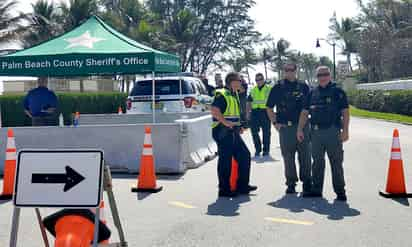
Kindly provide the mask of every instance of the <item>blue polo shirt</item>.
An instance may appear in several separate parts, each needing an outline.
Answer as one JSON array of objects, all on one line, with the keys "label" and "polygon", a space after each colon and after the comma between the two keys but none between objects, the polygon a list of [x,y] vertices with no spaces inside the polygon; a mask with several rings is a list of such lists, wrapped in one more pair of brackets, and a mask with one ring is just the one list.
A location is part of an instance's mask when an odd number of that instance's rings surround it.
[{"label": "blue polo shirt", "polygon": [[41,111],[46,110],[49,108],[57,108],[57,98],[55,94],[47,88],[45,87],[38,87],[36,88],[31,90],[27,95],[24,100],[24,108],[29,111],[30,111],[33,116],[36,117],[46,116],[49,114]]}]

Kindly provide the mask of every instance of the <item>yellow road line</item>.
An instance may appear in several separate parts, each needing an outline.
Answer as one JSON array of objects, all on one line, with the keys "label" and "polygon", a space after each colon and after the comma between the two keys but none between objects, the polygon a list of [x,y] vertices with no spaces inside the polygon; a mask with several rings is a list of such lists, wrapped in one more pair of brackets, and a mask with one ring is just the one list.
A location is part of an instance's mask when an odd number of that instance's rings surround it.
[{"label": "yellow road line", "polygon": [[169,204],[174,206],[188,209],[193,209],[197,207],[187,204],[186,204],[182,202],[175,201],[171,201],[170,203],[169,201]]},{"label": "yellow road line", "polygon": [[267,217],[266,216],[265,220],[278,223],[285,223],[289,224],[304,225],[309,226],[314,225],[314,222],[305,221],[293,220],[277,218]]}]

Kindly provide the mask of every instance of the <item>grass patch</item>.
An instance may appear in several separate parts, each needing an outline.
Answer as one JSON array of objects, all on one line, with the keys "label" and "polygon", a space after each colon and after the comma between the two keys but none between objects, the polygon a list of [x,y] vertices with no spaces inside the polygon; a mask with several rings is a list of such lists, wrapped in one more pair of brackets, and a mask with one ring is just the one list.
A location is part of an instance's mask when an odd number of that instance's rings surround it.
[{"label": "grass patch", "polygon": [[369,118],[380,119],[389,121],[393,122],[397,122],[407,124],[412,124],[412,116],[409,116],[397,114],[387,113],[377,112],[373,112],[364,110],[351,106],[350,107],[350,113],[352,116]]}]

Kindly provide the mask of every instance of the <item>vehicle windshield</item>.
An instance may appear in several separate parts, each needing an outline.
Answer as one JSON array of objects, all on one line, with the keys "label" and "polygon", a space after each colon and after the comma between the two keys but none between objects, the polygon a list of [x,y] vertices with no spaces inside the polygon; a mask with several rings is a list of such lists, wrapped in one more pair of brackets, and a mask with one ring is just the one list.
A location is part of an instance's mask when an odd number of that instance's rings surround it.
[{"label": "vehicle windshield", "polygon": [[[156,80],[155,85],[155,94],[158,95],[179,95],[180,91],[179,80]],[[152,95],[152,80],[148,80],[146,81],[141,81],[137,82],[130,95],[135,96]],[[182,89],[182,94],[191,94],[193,93],[193,89],[189,87],[187,82],[183,80],[181,81]]]}]

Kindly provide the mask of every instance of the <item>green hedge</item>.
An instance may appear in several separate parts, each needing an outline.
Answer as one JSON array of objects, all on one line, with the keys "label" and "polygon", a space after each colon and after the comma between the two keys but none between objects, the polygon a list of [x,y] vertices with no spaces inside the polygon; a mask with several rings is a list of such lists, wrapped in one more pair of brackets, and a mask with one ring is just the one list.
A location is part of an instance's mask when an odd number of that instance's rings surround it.
[{"label": "green hedge", "polygon": [[[72,120],[72,113],[79,111],[82,114],[93,114],[116,113],[121,105],[124,112],[126,108],[126,101],[127,95],[123,93],[113,92],[102,92],[100,93],[59,93],[57,94],[59,102],[58,111],[63,113],[66,125],[70,125]],[[31,126],[31,120],[24,114],[23,103],[25,95],[2,95],[0,98],[1,113],[3,127],[16,126]]]},{"label": "green hedge", "polygon": [[412,90],[392,91],[381,91],[355,90],[348,92],[348,96],[350,104],[358,108],[371,111],[380,112],[391,113],[395,113],[410,116],[412,116]]}]

